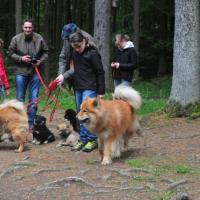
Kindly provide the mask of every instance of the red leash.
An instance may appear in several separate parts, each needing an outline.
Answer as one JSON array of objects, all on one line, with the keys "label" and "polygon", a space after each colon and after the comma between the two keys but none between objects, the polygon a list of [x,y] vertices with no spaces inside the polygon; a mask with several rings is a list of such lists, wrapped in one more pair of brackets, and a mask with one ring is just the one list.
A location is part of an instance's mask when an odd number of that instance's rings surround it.
[{"label": "red leash", "polygon": [[[54,105],[52,110],[50,114],[49,121],[50,123],[53,119],[53,117],[55,113],[55,110],[58,104],[58,99],[60,92],[60,88],[54,98],[51,94],[52,92],[52,91],[56,90],[58,85],[58,84],[57,80],[54,80],[49,83],[48,88],[46,85],[43,80],[43,78],[42,78],[38,69],[38,66],[34,64],[35,65],[33,65],[36,72],[44,89],[45,89],[45,93],[42,95],[36,100],[31,101],[27,106],[27,107],[32,104],[38,104],[38,103],[41,99],[47,95],[47,99],[44,107],[44,110],[46,110],[52,102]],[[27,112],[30,112],[32,109],[32,107],[30,107]],[[48,102],[49,100],[50,98],[50,102]]]},{"label": "red leash", "polygon": [[44,82],[42,78],[38,69],[38,66],[35,64],[33,65],[36,72],[39,78],[41,83],[45,90],[45,93],[48,94],[49,93],[49,89]]}]

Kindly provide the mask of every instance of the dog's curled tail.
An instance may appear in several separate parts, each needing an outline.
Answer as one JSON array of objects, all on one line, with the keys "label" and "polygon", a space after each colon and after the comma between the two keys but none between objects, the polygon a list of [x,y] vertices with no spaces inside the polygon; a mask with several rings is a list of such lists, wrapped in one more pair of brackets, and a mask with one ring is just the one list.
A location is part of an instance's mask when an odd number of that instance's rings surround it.
[{"label": "dog's curled tail", "polygon": [[23,102],[18,101],[17,99],[12,99],[14,100],[6,100],[0,105],[0,109],[2,109],[6,107],[12,107],[16,109],[21,111],[25,111],[25,107]]},{"label": "dog's curled tail", "polygon": [[142,100],[140,94],[136,90],[131,87],[123,85],[120,85],[116,87],[114,91],[113,98],[114,99],[120,99],[126,101],[135,109],[141,108],[140,107],[142,103]]}]

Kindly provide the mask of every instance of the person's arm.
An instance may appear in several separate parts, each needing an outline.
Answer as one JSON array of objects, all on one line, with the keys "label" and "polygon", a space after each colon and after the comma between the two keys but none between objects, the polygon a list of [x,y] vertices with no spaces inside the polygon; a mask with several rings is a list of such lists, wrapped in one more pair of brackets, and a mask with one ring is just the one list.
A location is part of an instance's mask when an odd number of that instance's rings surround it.
[{"label": "person's arm", "polygon": [[105,73],[103,67],[102,60],[101,62],[101,57],[97,51],[98,50],[93,50],[91,53],[91,61],[92,65],[94,68],[96,74],[97,80],[97,87],[98,91],[97,91],[99,95],[101,95],[105,94]]},{"label": "person's arm", "polygon": [[2,72],[1,78],[3,82],[4,88],[6,90],[10,89],[9,88],[9,83],[7,78],[6,73],[4,66],[3,55],[0,54],[0,65]]},{"label": "person's arm", "polygon": [[43,63],[47,60],[48,56],[48,47],[46,43],[42,37],[41,44],[41,48],[42,54],[40,58],[40,63]]},{"label": "person's arm", "polygon": [[61,52],[59,56],[59,64],[58,62],[59,67],[58,71],[58,75],[63,74],[64,74],[67,68],[69,68],[68,63],[69,65],[70,57],[70,45],[68,40],[66,40],[68,39],[64,40],[63,46]]},{"label": "person's arm", "polygon": [[129,51],[129,62],[127,63],[119,63],[119,68],[124,69],[136,69],[137,67],[137,54],[134,48],[131,48]]},{"label": "person's arm", "polygon": [[16,38],[15,37],[13,38],[12,39],[8,49],[9,55],[15,62],[21,62],[22,60],[22,56],[17,54],[16,52],[17,44]]}]

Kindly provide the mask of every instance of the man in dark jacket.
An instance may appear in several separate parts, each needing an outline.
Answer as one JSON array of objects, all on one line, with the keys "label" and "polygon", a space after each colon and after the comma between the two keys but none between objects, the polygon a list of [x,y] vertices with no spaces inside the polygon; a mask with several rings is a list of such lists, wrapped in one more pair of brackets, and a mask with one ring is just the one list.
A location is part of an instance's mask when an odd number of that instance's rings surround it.
[{"label": "man in dark jacket", "polygon": [[22,26],[23,32],[18,34],[12,38],[9,48],[9,54],[11,58],[15,61],[16,67],[16,98],[20,101],[25,101],[25,96],[27,87],[29,87],[29,105],[27,109],[28,113],[28,118],[29,128],[32,129],[34,119],[37,111],[37,105],[36,105],[39,93],[40,81],[38,76],[35,71],[33,66],[33,62],[40,68],[44,62],[48,57],[48,48],[42,36],[37,33],[33,32],[33,24],[32,20],[25,20]]},{"label": "man in dark jacket", "polygon": [[134,47],[133,43],[130,40],[129,42],[129,37],[126,35],[121,34],[117,34],[115,38],[116,39],[115,43],[117,47],[116,54],[115,52],[115,57],[114,61],[111,64],[112,70],[112,74],[114,81],[114,85],[115,87],[120,84],[126,85],[129,86],[132,80],[133,76],[134,69],[138,68],[137,67],[137,54]]}]

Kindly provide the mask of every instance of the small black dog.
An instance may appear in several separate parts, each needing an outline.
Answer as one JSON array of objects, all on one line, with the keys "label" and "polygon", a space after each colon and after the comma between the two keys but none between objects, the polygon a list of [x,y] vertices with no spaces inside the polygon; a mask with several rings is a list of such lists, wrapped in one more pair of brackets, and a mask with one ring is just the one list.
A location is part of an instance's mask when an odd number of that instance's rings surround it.
[{"label": "small black dog", "polygon": [[75,111],[72,109],[67,109],[65,112],[64,118],[70,121],[70,122],[73,127],[74,131],[79,132],[79,128],[80,130],[79,126],[80,126],[78,121],[76,117],[77,114],[76,111]]},{"label": "small black dog", "polygon": [[40,115],[36,115],[36,118],[34,119],[33,128],[33,139],[32,143],[35,144],[40,144],[45,143],[45,144],[55,141],[55,137],[53,133],[46,127],[46,118]]}]

